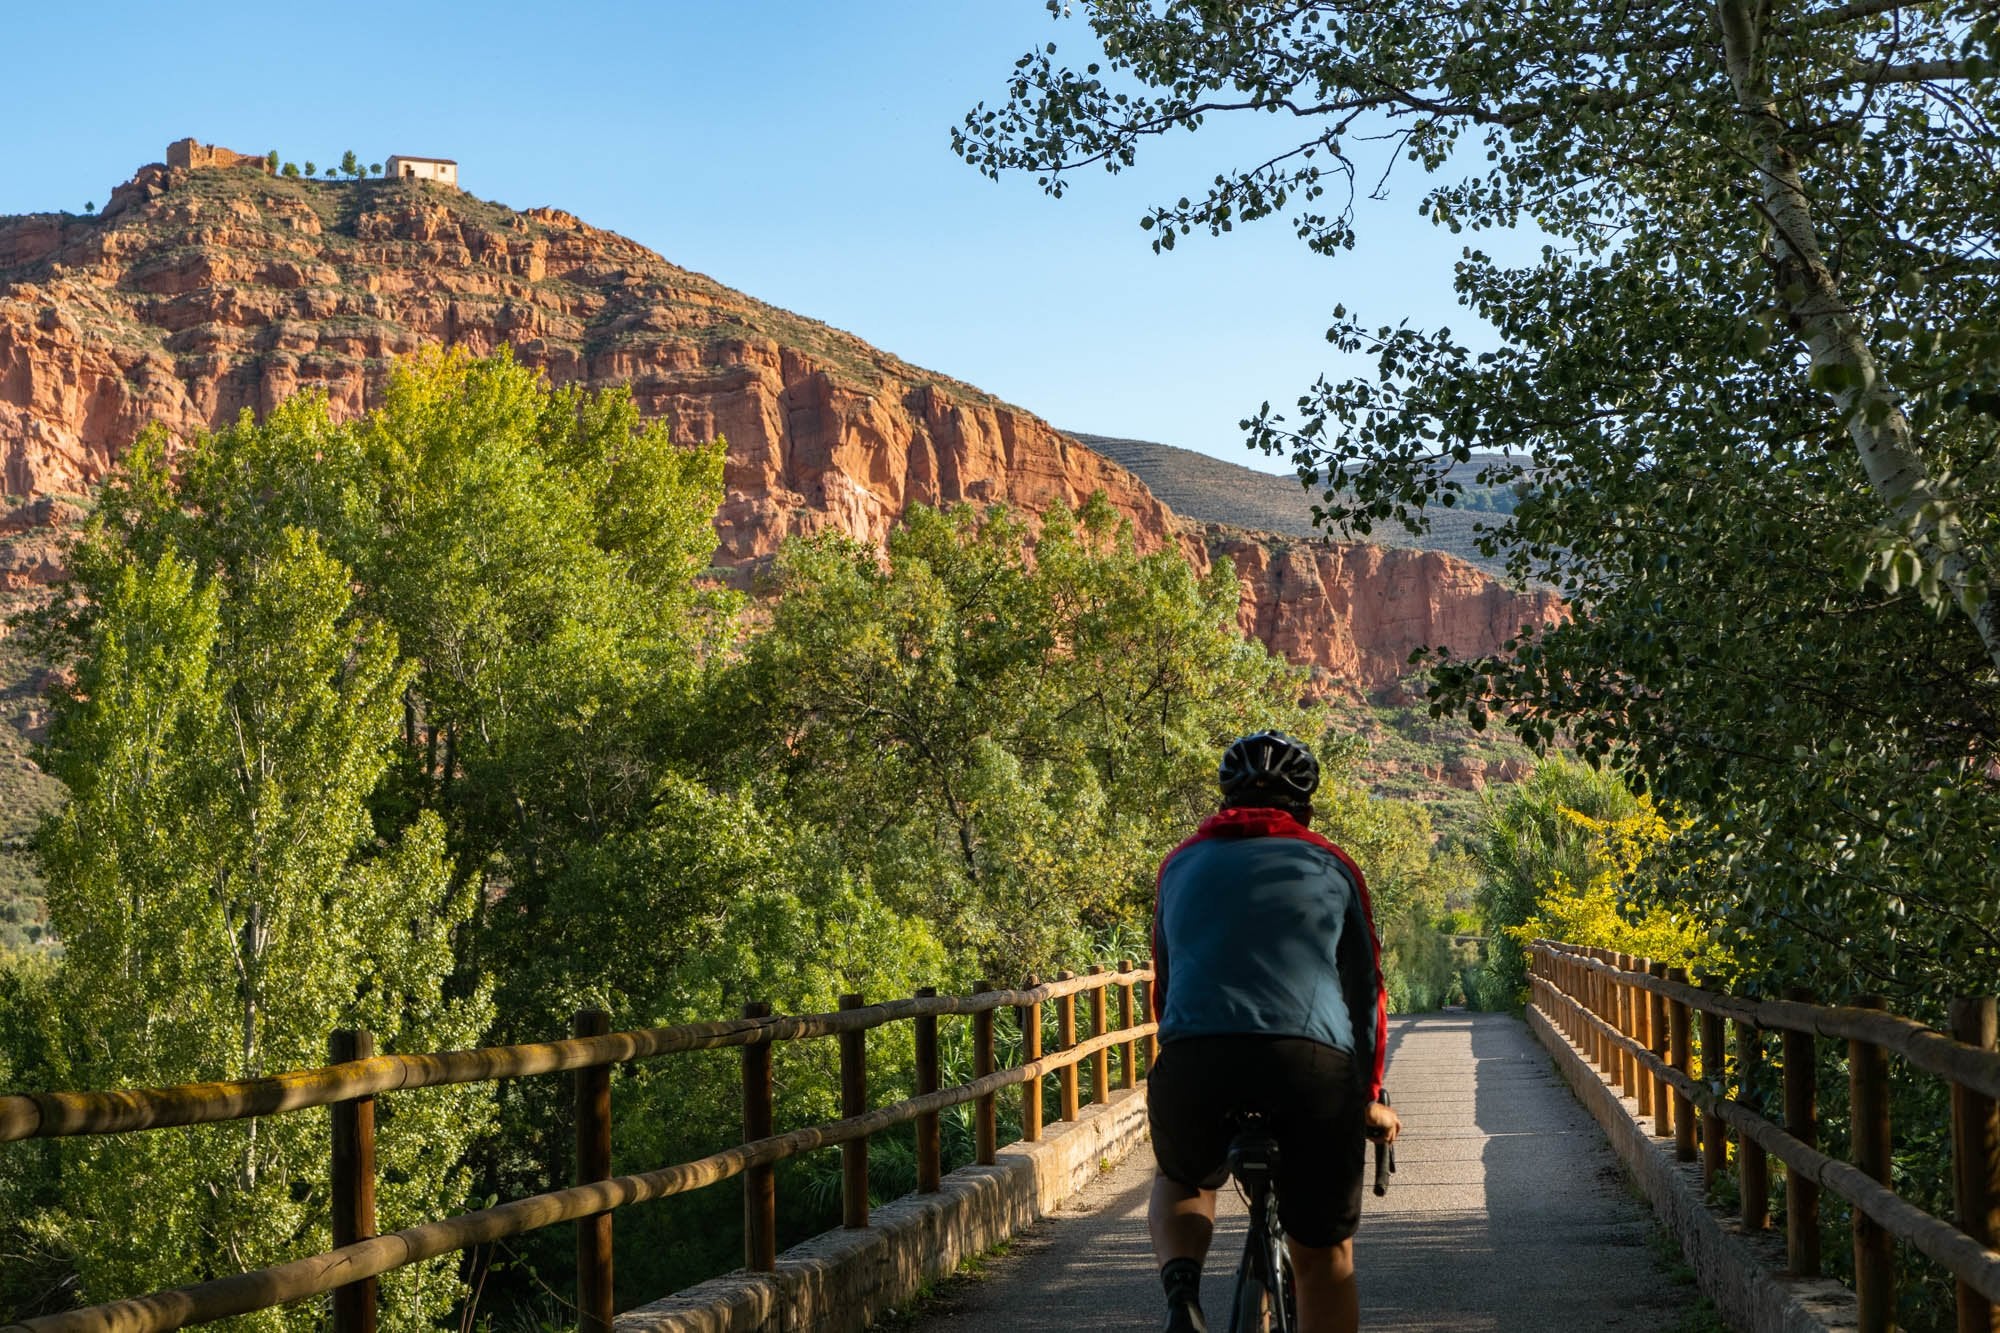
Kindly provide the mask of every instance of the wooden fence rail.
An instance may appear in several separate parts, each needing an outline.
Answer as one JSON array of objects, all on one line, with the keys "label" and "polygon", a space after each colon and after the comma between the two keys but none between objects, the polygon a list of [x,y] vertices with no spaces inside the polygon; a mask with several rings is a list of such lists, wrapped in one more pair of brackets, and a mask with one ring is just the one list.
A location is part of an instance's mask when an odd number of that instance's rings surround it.
[{"label": "wooden fence rail", "polygon": [[[766,1004],[747,1004],[743,1019],[612,1033],[602,1011],[580,1011],[568,1040],[429,1055],[374,1056],[367,1033],[336,1034],[329,1067],[262,1079],[116,1092],[74,1092],[0,1096],[0,1140],[128,1132],[333,1107],[334,1250],[235,1276],[36,1318],[0,1328],[0,1333],[158,1333],[332,1293],[335,1333],[373,1333],[376,1277],[439,1256],[571,1221],[578,1225],[578,1320],[581,1333],[608,1333],[612,1320],[611,1213],[617,1208],[681,1194],[744,1175],[746,1267],[767,1272],[775,1265],[775,1163],[819,1148],[843,1147],[843,1224],[867,1226],[867,1137],[905,1123],[918,1124],[919,1191],[935,1191],[941,1183],[940,1111],[975,1102],[975,1161],[990,1165],[996,1157],[995,1097],[1010,1087],[1022,1086],[1024,1139],[1040,1139],[1044,1078],[1063,1078],[1063,1118],[1078,1115],[1076,1081],[1081,1067],[1090,1069],[1094,1103],[1109,1100],[1111,1052],[1119,1051],[1119,1086],[1132,1086],[1141,1075],[1134,1058],[1142,1037],[1151,1069],[1156,1024],[1130,1022],[1136,988],[1152,986],[1153,969],[1126,962],[1004,992],[981,982],[971,996],[937,996],[928,989],[912,999],[869,1005],[858,995],[843,996],[837,1013],[772,1017]],[[384,1235],[375,1235],[373,1101],[382,1092],[567,1071],[576,1074],[577,1184]],[[742,1046],[745,1142],[706,1157],[640,1174],[610,1178],[609,1065],[680,1052]],[[831,1037],[842,1041],[842,1119],[774,1134],[770,1050],[776,1042]],[[905,1018],[917,1023],[917,1096],[868,1110],[865,1033]],[[975,1076],[966,1083],[938,1088],[937,1019],[952,1014],[971,1018]],[[1022,1013],[1022,1064],[994,1069],[993,1014],[1004,1007]],[[1040,1006],[1050,1000],[1064,1007],[1059,1050],[1040,1050]],[[1092,1033],[1077,1038],[1074,999],[1089,994]],[[1108,1023],[1105,988],[1121,990],[1118,1026]]]},{"label": "wooden fence rail", "polygon": [[[1531,1000],[1599,1067],[1607,1080],[1651,1109],[1653,1133],[1674,1138],[1680,1160],[1696,1159],[1697,1109],[1705,1180],[1727,1170],[1730,1132],[1735,1134],[1742,1225],[1754,1231],[1769,1225],[1769,1157],[1787,1167],[1787,1253],[1793,1274],[1811,1277],[1819,1272],[1819,1194],[1829,1189],[1853,1206],[1857,1304],[1863,1333],[1889,1329],[1894,1317],[1893,1243],[1913,1244],[1957,1278],[1958,1333],[2000,1333],[2000,1118],[1994,1109],[2000,1082],[1993,997],[1955,1003],[1952,1036],[1881,1009],[1871,1000],[1851,1007],[1814,1005],[1792,992],[1785,1001],[1754,1001],[1689,985],[1683,972],[1606,950],[1538,940],[1530,949]],[[1948,1081],[1953,1092],[1955,1223],[1933,1216],[1894,1194],[1889,1182],[1888,1054]],[[1838,1161],[1818,1151],[1815,1036],[1843,1037],[1847,1041],[1854,1163]],[[1763,1034],[1779,1031],[1784,1125],[1763,1115],[1756,1070],[1768,1060]],[[1725,1021],[1736,1025],[1734,1060],[1724,1032]],[[1693,1048],[1694,1016],[1700,1017],[1699,1066]]]}]

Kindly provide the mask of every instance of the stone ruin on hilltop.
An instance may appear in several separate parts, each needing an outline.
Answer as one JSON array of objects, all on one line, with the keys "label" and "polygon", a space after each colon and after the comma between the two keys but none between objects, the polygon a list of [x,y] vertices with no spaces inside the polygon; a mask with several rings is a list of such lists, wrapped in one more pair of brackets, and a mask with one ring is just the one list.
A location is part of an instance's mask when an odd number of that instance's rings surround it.
[{"label": "stone ruin on hilltop", "polygon": [[272,174],[267,156],[243,154],[214,145],[200,143],[191,136],[167,145],[166,161],[167,167],[188,170],[212,168],[253,168],[268,174]]}]

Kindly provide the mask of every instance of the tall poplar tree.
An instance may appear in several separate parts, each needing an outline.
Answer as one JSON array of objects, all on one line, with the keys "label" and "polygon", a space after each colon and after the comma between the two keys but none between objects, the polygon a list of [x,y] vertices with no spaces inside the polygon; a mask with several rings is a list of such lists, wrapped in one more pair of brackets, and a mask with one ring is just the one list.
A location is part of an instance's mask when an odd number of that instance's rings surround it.
[{"label": "tall poplar tree", "polygon": [[[240,559],[207,564],[171,550],[138,557],[102,527],[72,555],[76,681],[56,711],[44,761],[71,796],[38,837],[53,927],[65,947],[53,988],[65,1018],[52,1072],[69,1086],[116,1088],[247,1077],[324,1064],[332,1029],[370,1028],[385,1050],[441,1050],[474,1043],[491,1018],[485,989],[448,996],[452,931],[470,916],[470,895],[450,877],[441,824],[422,818],[387,842],[376,835],[368,804],[398,734],[399,695],[408,675],[386,626],[352,614],[351,572],[295,527]],[[85,1300],[105,1300],[254,1268],[330,1243],[324,1114],[248,1120],[160,1133],[62,1141],[62,1203],[31,1224],[73,1255]],[[490,1092],[473,1086],[389,1101],[381,1109],[382,1217],[390,1228],[454,1209],[471,1183],[461,1158],[490,1115]],[[458,1297],[454,1266],[433,1261],[386,1280],[383,1311],[391,1327],[428,1326]],[[266,1328],[315,1322],[310,1309],[246,1319]],[[133,470],[142,485],[160,477],[155,436]]]}]

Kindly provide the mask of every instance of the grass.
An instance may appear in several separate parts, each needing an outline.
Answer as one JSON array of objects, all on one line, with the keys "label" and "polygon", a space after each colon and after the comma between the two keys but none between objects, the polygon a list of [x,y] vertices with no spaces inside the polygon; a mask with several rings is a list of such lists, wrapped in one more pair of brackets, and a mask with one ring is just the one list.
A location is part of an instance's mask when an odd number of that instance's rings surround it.
[{"label": "grass", "polygon": [[880,1330],[913,1330],[933,1321],[950,1318],[972,1289],[987,1278],[989,1265],[1009,1252],[1012,1240],[1002,1240],[988,1251],[962,1258],[953,1274],[941,1280],[927,1279],[907,1302],[882,1314],[871,1327]]},{"label": "grass", "polygon": [[[1656,1266],[1674,1283],[1688,1288],[1692,1304],[1677,1322],[1668,1327],[1667,1333],[1733,1333],[1710,1300],[1695,1289],[1695,1272],[1687,1261],[1678,1242],[1665,1226],[1656,1224],[1651,1235],[1651,1246]],[[1628,1187],[1637,1196],[1638,1190],[1627,1179]]]}]

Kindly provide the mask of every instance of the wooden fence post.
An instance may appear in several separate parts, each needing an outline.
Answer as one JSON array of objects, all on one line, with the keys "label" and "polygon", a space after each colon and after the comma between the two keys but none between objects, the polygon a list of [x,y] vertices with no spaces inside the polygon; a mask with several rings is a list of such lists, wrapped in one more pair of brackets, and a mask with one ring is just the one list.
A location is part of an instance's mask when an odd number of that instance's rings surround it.
[{"label": "wooden fence post", "polygon": [[1596,1057],[1596,1032],[1588,1020],[1591,1013],[1594,976],[1586,965],[1586,959],[1581,953],[1572,958],[1573,1008],[1575,1012],[1576,1040],[1594,1064]]},{"label": "wooden fence post", "polygon": [[1562,989],[1564,993],[1568,1035],[1587,1056],[1590,1049],[1587,1025],[1582,1021],[1583,1005],[1586,995],[1580,959],[1566,950],[1562,956]]},{"label": "wooden fence post", "polygon": [[[1100,982],[1091,990],[1091,1037],[1103,1036],[1108,1029],[1106,984],[1101,980],[1106,970],[1102,964],[1092,964],[1089,970],[1094,977],[1100,977]],[[1101,1048],[1091,1056],[1092,1103],[1096,1105],[1109,1104],[1109,1048]]]},{"label": "wooden fence post", "polygon": [[[1599,973],[1600,1017],[1609,1028],[1599,1030],[1604,1054],[1603,1066],[1605,1079],[1616,1091],[1621,1085],[1621,1052],[1612,1034],[1617,1030],[1617,980],[1611,972]],[[1599,961],[1615,969],[1617,955],[1609,949],[1602,949]]]},{"label": "wooden fence post", "polygon": [[[1664,996],[1648,992],[1648,1007],[1651,1051],[1665,1064],[1670,1060],[1670,1032],[1667,1004]],[[1653,1132],[1658,1137],[1668,1137],[1674,1133],[1674,1116],[1671,1084],[1661,1075],[1653,1074],[1654,1089],[1654,1109]],[[1666,980],[1670,969],[1664,961],[1654,961],[1648,970],[1655,979]]]},{"label": "wooden fence post", "polygon": [[[333,1104],[331,1108],[331,1149],[332,1241],[336,1248],[376,1236],[375,1186],[376,1182],[374,1098],[367,1096]],[[377,1325],[379,1283],[371,1277],[342,1286],[333,1292],[333,1324],[335,1333],[373,1333]],[[332,1064],[367,1059],[375,1055],[374,1034],[365,1030],[337,1030],[330,1035],[329,1053]]]},{"label": "wooden fence post", "polygon": [[1582,1050],[1587,1060],[1594,1064],[1596,1057],[1596,1038],[1588,1019],[1592,1006],[1592,975],[1586,965],[1587,950],[1579,950],[1571,959],[1571,984],[1569,988],[1575,1013],[1576,1028],[1572,1038]]},{"label": "wooden fence post", "polygon": [[[1611,1056],[1613,1048],[1602,1024],[1609,1021],[1607,1016],[1610,982],[1606,973],[1593,969],[1591,973],[1593,1010],[1599,1022],[1592,1027],[1600,1076],[1605,1082],[1615,1088],[1616,1084],[1615,1070]],[[1606,961],[1607,952],[1600,947],[1592,950],[1593,961],[1601,964]]]},{"label": "wooden fence post", "polygon": [[[1631,1040],[1636,1034],[1637,1024],[1633,1014],[1635,992],[1624,977],[1632,968],[1634,956],[1622,952],[1617,955],[1617,962],[1620,972],[1617,982],[1617,1027],[1621,1036]],[[1638,1098],[1638,1060],[1629,1048],[1621,1046],[1617,1054],[1624,1093],[1636,1102]]]},{"label": "wooden fence post", "polygon": [[[916,1124],[917,1192],[934,1193],[940,1189],[942,1170],[939,1113],[929,1112],[918,1117]],[[914,1018],[914,1048],[916,1071],[916,1092],[920,1096],[937,1091],[939,1086],[938,1021],[936,1014],[921,1014]],[[935,998],[938,992],[933,985],[917,989],[916,999]]]},{"label": "wooden fence post", "polygon": [[[1586,991],[1586,1005],[1589,1015],[1599,1019],[1603,1017],[1603,999],[1604,981],[1603,974],[1586,966],[1581,969]],[[1585,1028],[1592,1061],[1597,1067],[1600,1077],[1606,1077],[1606,1047],[1602,1030],[1596,1023],[1586,1022]],[[1601,949],[1593,947],[1587,950],[1589,961],[1601,961]]]},{"label": "wooden fence post", "polygon": [[[1621,987],[1615,971],[1603,975],[1604,985],[1605,1020],[1611,1029],[1605,1035],[1607,1061],[1606,1080],[1615,1092],[1622,1095],[1624,1091],[1624,1053],[1614,1038],[1622,1030],[1621,1001]],[[1609,967],[1616,969],[1619,965],[1620,955],[1615,951],[1607,951],[1604,960]]]},{"label": "wooden fence post", "polygon": [[[1119,1066],[1120,1070],[1119,1087],[1124,1090],[1134,1088],[1136,1079],[1136,1042],[1129,1039],[1120,1044]],[[1134,983],[1127,981],[1119,986],[1119,1029],[1128,1033],[1134,1024]],[[1129,976],[1134,969],[1133,959],[1120,959],[1118,965],[1120,973]]]},{"label": "wooden fence post", "polygon": [[[1691,1029],[1690,1010],[1684,1001],[1676,999],[1668,1003],[1672,1069],[1684,1077],[1691,1075]],[[1696,1158],[1695,1137],[1695,1107],[1691,1099],[1676,1087],[1673,1099],[1673,1113],[1677,1161],[1692,1161]],[[1668,980],[1684,985],[1689,981],[1686,968],[1676,966],[1668,969]]]},{"label": "wooden fence post", "polygon": [[[1653,1048],[1651,1013],[1651,992],[1636,987],[1633,994],[1634,1039],[1643,1050],[1651,1052]],[[1648,1065],[1638,1061],[1637,1081],[1638,1085],[1637,1096],[1639,1117],[1656,1122],[1655,1095],[1658,1080]],[[1650,976],[1652,965],[1651,959],[1634,958],[1634,971],[1643,976]]]},{"label": "wooden fence post", "polygon": [[[994,1165],[997,1151],[997,1117],[996,1094],[988,1093],[978,1099],[975,1105],[975,1162],[980,1165]],[[974,1079],[983,1078],[995,1072],[994,1026],[994,1011],[986,1008],[973,1015],[974,1061]],[[991,983],[982,979],[975,984],[974,994],[983,994],[992,991]]]},{"label": "wooden fence post", "polygon": [[[1952,1093],[1956,1209],[1959,1228],[1991,1250],[2000,1240],[2000,1117],[1993,1099],[1954,1083]],[[1991,1052],[2000,1042],[1994,997],[1954,1000],[1950,1013],[1953,1037],[1962,1042]],[[1957,1333],[2000,1333],[2000,1315],[1993,1303],[1961,1281],[1957,1285]]]},{"label": "wooden fence post", "polygon": [[[1817,1057],[1813,1035],[1788,1029],[1782,1035],[1782,1049],[1786,1132],[1809,1148],[1817,1148],[1819,1138],[1816,1107]],[[1797,1170],[1786,1170],[1787,1219],[1786,1228],[1788,1267],[1793,1277],[1817,1277],[1820,1273],[1820,1188],[1818,1183]],[[1785,998],[1799,1003],[1811,1003],[1814,995],[1803,988],[1790,988]]]},{"label": "wooden fence post", "polygon": [[1557,994],[1561,1025],[1571,1040],[1576,1042],[1578,1034],[1576,1023],[1576,998],[1574,964],[1568,953],[1559,951],[1552,957],[1552,965],[1554,969],[1553,982]]},{"label": "wooden fence post", "polygon": [[[1762,1231],[1770,1225],[1768,1163],[1765,1149],[1746,1134],[1739,1134],[1737,1146],[1741,1225],[1748,1231]],[[1763,1113],[1762,1097],[1756,1088],[1763,1062],[1762,1032],[1753,1024],[1739,1021],[1736,1025],[1738,1102],[1761,1117]]]},{"label": "wooden fence post", "polygon": [[[868,1168],[868,1141],[865,1136],[842,1144],[843,1184],[843,1226],[852,1230],[869,1226]],[[840,1033],[839,1039],[842,1118],[853,1118],[867,1111],[866,1036],[865,1028]],[[865,1007],[865,999],[860,993],[840,995],[839,1008],[844,1011]]]},{"label": "wooden fence post", "polygon": [[[775,1206],[775,1163],[749,1168],[744,1175],[744,1235],[745,1267],[752,1272],[774,1272],[776,1255]],[[774,1133],[773,1048],[768,1041],[742,1047],[743,1111],[744,1142],[752,1142],[769,1137]],[[743,1006],[743,1017],[752,1019],[769,1017],[772,1009],[768,1002],[750,1001]]]},{"label": "wooden fence post", "polygon": [[[1717,1013],[1703,1011],[1700,1015],[1702,1079],[1717,1099],[1727,1097],[1727,1061],[1725,1053],[1725,1027],[1723,1018]],[[1718,1176],[1727,1169],[1728,1146],[1726,1125],[1718,1111],[1712,1107],[1703,1113],[1701,1128],[1704,1189],[1713,1191]]]},{"label": "wooden fence post", "polygon": [[[579,1333],[610,1333],[614,1315],[613,1250],[613,1218],[608,1211],[578,1220],[576,1236],[576,1280]],[[577,1069],[575,1076],[576,1150],[576,1182],[580,1185],[610,1178],[611,1167],[610,1070],[606,1064]],[[609,1013],[599,1009],[583,1009],[573,1014],[572,1035],[579,1038],[606,1035],[610,1030]]]},{"label": "wooden fence post", "polygon": [[[1032,1143],[1041,1141],[1043,1118],[1043,1078],[1037,1077],[1023,1083],[1022,1141]],[[1020,1022],[1023,1064],[1031,1064],[1041,1058],[1041,1004],[1037,1002],[1026,1005]],[[1037,976],[1031,973],[1024,980],[1023,988],[1032,991],[1041,984]]]},{"label": "wooden fence post", "polygon": [[[1866,1175],[1884,1185],[1889,1185],[1891,1150],[1888,1067],[1885,1051],[1869,1042],[1849,1040],[1850,1102],[1854,1164]],[[1852,1213],[1856,1290],[1860,1333],[1886,1333],[1894,1322],[1893,1240],[1887,1232],[1857,1207]],[[1852,1002],[1858,1007],[1877,1009],[1885,1007],[1879,996],[1863,996]]]},{"label": "wooden fence post", "polygon": [[[1627,1035],[1626,993],[1621,974],[1626,965],[1627,955],[1614,951],[1609,956],[1610,965],[1619,970],[1607,978],[1610,984],[1610,1023],[1615,1034]],[[1613,1039],[1610,1050],[1615,1083],[1622,1095],[1632,1095],[1632,1089],[1628,1077],[1628,1053]]]},{"label": "wooden fence post", "polygon": [[[1067,1122],[1075,1121],[1079,1117],[1078,1067],[1073,1061],[1063,1065],[1058,1072],[1060,1099],[1060,1120]],[[1058,1050],[1065,1053],[1077,1045],[1075,992],[1071,992],[1058,997]],[[1058,972],[1058,981],[1072,981],[1075,975],[1072,971],[1064,970]]]}]

